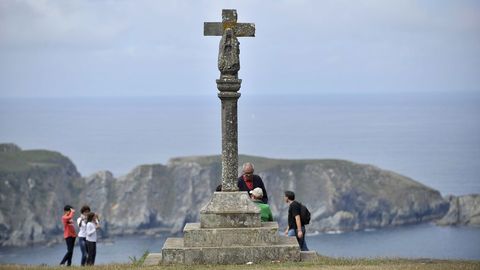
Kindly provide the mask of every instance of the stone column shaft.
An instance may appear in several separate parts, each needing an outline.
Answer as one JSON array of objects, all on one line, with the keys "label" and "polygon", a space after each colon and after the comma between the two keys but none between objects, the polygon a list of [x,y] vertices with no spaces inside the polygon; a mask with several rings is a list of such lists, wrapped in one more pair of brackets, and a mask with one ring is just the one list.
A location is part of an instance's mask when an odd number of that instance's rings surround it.
[{"label": "stone column shaft", "polygon": [[241,94],[237,92],[240,88],[242,80],[234,78],[222,78],[217,80],[217,87],[219,91],[218,95],[221,101],[222,135],[222,191],[238,191],[237,183],[238,171],[238,128],[237,105],[238,100]]}]

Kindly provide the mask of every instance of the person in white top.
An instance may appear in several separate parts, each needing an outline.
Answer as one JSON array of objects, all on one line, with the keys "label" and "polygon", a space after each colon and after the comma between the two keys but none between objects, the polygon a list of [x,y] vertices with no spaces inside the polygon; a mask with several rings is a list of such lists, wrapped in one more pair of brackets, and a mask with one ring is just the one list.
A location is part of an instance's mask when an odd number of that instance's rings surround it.
[{"label": "person in white top", "polygon": [[91,212],[87,215],[86,232],[86,247],[88,255],[86,264],[89,265],[94,265],[95,261],[96,253],[97,231],[98,228],[99,230],[98,218],[96,214],[92,212]]},{"label": "person in white top", "polygon": [[79,244],[81,251],[82,255],[81,256],[81,266],[85,266],[87,260],[86,239],[86,232],[87,216],[90,212],[91,211],[89,206],[87,205],[83,205],[80,211],[81,212],[81,216],[77,219],[77,224],[79,227],[78,237],[79,239]]}]

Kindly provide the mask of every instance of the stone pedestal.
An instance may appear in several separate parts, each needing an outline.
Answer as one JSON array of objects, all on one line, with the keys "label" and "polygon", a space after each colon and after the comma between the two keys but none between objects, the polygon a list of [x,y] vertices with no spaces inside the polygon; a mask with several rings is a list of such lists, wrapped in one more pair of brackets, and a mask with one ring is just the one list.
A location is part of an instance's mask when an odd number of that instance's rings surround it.
[{"label": "stone pedestal", "polygon": [[201,209],[200,223],[187,223],[184,228],[184,238],[168,238],[163,246],[161,254],[157,253],[151,253],[147,259],[150,265],[157,263],[170,264],[243,264],[249,262],[258,263],[268,261],[301,261],[301,254],[295,237],[289,237],[278,235],[278,222],[260,222],[260,210],[249,198],[247,192],[215,192],[210,202]]},{"label": "stone pedestal", "polygon": [[247,192],[240,192],[215,192],[210,202],[201,209],[200,214],[200,224],[201,228],[231,228],[254,227],[261,227],[260,212],[259,208],[249,199]]}]

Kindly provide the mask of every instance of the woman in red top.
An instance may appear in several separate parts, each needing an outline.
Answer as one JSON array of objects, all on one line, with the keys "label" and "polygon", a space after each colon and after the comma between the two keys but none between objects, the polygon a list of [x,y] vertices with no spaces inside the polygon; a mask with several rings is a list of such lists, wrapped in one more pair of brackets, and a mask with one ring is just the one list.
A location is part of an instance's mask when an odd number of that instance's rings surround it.
[{"label": "woman in red top", "polygon": [[64,214],[62,217],[62,222],[64,226],[64,236],[67,246],[67,252],[64,257],[60,263],[60,265],[64,265],[66,261],[68,267],[69,265],[70,267],[72,261],[74,245],[75,243],[76,234],[74,226],[73,219],[75,211],[70,205],[66,205],[64,208]]}]

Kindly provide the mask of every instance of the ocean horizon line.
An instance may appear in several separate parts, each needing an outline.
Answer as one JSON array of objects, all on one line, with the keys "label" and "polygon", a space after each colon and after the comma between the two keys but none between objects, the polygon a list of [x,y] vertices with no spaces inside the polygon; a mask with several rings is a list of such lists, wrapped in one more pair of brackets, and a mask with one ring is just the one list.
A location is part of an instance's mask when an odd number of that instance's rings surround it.
[{"label": "ocean horizon line", "polygon": [[[346,91],[306,92],[289,93],[281,92],[277,93],[273,92],[266,92],[260,93],[242,89],[238,92],[243,93],[242,97],[246,96],[251,97],[308,97],[341,96],[356,96],[360,97],[365,95],[372,96],[407,96],[416,95],[420,97],[432,95],[437,96],[479,96],[480,98],[480,91],[435,91],[431,90],[417,91],[394,91],[390,92],[386,91]],[[93,99],[112,98],[116,99],[133,98],[165,98],[170,97],[174,98],[195,97],[209,97],[216,96],[217,92],[215,88],[211,93],[173,93],[169,94],[165,93],[152,95],[121,95],[123,94],[115,95],[63,95],[21,96],[0,96],[0,99],[69,99]]]}]

